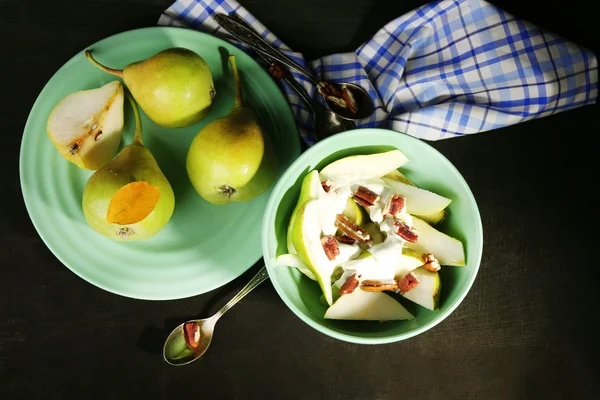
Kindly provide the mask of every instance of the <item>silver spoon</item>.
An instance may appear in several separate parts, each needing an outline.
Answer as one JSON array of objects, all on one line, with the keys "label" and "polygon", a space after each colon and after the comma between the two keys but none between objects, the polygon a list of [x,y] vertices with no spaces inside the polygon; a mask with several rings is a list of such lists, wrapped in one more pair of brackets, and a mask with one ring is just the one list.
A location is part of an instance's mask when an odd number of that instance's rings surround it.
[{"label": "silver spoon", "polygon": [[219,318],[232,307],[261,283],[269,278],[266,268],[263,266],[259,272],[235,296],[216,313],[209,318],[198,320],[192,320],[182,323],[172,331],[165,341],[163,349],[163,357],[168,364],[175,366],[180,366],[188,364],[201,357],[207,350],[212,340],[215,325]]},{"label": "silver spoon", "polygon": [[[304,101],[313,115],[313,125],[316,135],[313,139],[315,142],[340,132],[353,129],[357,126],[352,120],[344,119],[333,112],[325,109],[319,102],[312,99],[301,84],[290,74],[284,71],[284,79],[298,94]],[[249,25],[240,17],[236,13],[230,17],[250,30],[254,29]],[[272,65],[276,60],[270,56],[260,52],[257,53],[267,64]]]},{"label": "silver spoon", "polygon": [[289,58],[265,41],[236,14],[229,16],[225,14],[216,14],[214,18],[218,24],[228,31],[231,35],[259,53],[277,61],[300,72],[319,88],[328,86],[332,86],[340,90],[346,88],[353,98],[356,104],[356,109],[354,113],[348,108],[344,108],[324,96],[332,111],[344,119],[357,120],[367,118],[373,114],[375,108],[373,100],[365,89],[358,85],[351,83],[332,83],[322,81],[312,73]]}]

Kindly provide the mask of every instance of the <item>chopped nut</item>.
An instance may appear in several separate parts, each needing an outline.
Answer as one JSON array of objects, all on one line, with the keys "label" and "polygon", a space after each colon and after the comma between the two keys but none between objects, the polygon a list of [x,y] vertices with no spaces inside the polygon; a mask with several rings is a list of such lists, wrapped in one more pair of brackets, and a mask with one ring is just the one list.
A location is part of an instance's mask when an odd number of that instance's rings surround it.
[{"label": "chopped nut", "polygon": [[339,235],[335,237],[338,242],[346,244],[353,244],[355,241],[356,240],[346,235]]},{"label": "chopped nut", "polygon": [[369,292],[394,291],[398,289],[398,283],[394,280],[380,281],[372,280],[363,280],[360,285],[361,290]]},{"label": "chopped nut", "polygon": [[362,243],[372,244],[372,239],[368,232],[364,229],[359,226],[353,221],[349,219],[342,214],[338,214],[336,217],[335,226],[343,232],[348,236],[353,239]]},{"label": "chopped nut", "polygon": [[343,295],[352,293],[358,286],[359,285],[359,281],[355,273],[347,279],[340,289],[340,294]]},{"label": "chopped nut", "polygon": [[334,260],[336,256],[340,254],[339,248],[337,242],[333,236],[324,236],[321,238],[321,242],[324,250],[327,256],[330,261]]},{"label": "chopped nut", "polygon": [[395,229],[394,230],[395,233],[405,240],[412,243],[416,243],[418,240],[418,232],[407,225],[402,221],[398,220],[394,224]]},{"label": "chopped nut", "polygon": [[405,198],[395,193],[388,201],[386,205],[383,210],[383,216],[389,215],[395,217],[404,210],[406,202],[405,203]]},{"label": "chopped nut", "polygon": [[380,200],[380,196],[378,194],[363,186],[359,186],[359,187],[352,198],[359,204],[367,208],[373,206],[376,202]]},{"label": "chopped nut", "polygon": [[347,104],[348,108],[352,113],[356,113],[357,111],[357,105],[351,91],[344,87],[342,90],[342,97],[346,104]]},{"label": "chopped nut", "polygon": [[332,190],[334,190],[334,182],[330,180],[324,180],[326,181],[322,181],[321,184],[325,192],[329,193]]},{"label": "chopped nut", "polygon": [[278,79],[284,78],[287,75],[286,72],[281,65],[274,63],[273,63],[269,66],[268,71],[269,75],[273,78]]},{"label": "chopped nut", "polygon": [[398,289],[401,294],[405,293],[409,291],[413,288],[417,286],[419,282],[418,278],[411,272],[410,272],[398,281]]},{"label": "chopped nut", "polygon": [[426,253],[422,255],[424,262],[424,263],[423,267],[428,271],[432,272],[436,272],[440,270],[441,266],[438,261],[433,254],[429,253]]},{"label": "chopped nut", "polygon": [[185,336],[185,340],[188,346],[193,349],[198,349],[200,342],[200,327],[197,323],[193,322],[185,323],[184,328]]}]

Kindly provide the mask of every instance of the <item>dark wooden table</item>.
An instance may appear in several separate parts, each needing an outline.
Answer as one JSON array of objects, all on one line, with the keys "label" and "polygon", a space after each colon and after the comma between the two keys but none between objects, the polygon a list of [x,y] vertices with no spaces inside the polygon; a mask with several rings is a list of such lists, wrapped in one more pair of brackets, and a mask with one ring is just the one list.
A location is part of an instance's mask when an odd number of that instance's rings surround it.
[{"label": "dark wooden table", "polygon": [[[0,68],[2,80],[1,136],[8,141],[0,147],[0,248],[0,399],[225,398],[254,399],[584,399],[599,398],[598,301],[597,227],[598,199],[594,189],[597,184],[598,158],[594,139],[600,132],[598,105],[590,106],[491,132],[433,144],[455,164],[471,186],[481,210],[485,235],[484,253],[479,275],[467,298],[449,318],[429,332],[401,343],[370,347],[342,343],[317,333],[299,320],[284,305],[269,283],[262,285],[219,322],[218,333],[205,359],[185,368],[171,368],[161,361],[160,349],[167,330],[188,317],[211,314],[252,276],[254,269],[219,290],[185,300],[160,302],[138,301],[107,293],[81,280],[60,263],[46,247],[29,221],[19,186],[18,159],[22,132],[30,108],[46,82],[67,59],[91,43],[125,30],[154,25],[171,0],[66,0],[60,1],[0,0]],[[354,49],[387,22],[424,2],[412,1],[337,0],[241,0],[244,5],[292,47],[311,57]],[[554,6],[543,0],[495,2],[503,8],[599,53],[599,20],[586,1],[575,0]]]}]

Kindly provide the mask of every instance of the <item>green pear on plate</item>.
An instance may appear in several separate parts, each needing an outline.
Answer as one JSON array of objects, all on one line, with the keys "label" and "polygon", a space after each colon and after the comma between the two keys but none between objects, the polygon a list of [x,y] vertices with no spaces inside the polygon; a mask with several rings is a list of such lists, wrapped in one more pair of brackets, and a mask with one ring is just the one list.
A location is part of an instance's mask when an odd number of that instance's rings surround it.
[{"label": "green pear on plate", "polygon": [[439,307],[439,302],[441,291],[441,280],[438,272],[427,271],[424,267],[421,267],[411,271],[417,278],[419,282],[416,287],[413,288],[409,291],[402,294],[403,297],[421,306],[433,311]]},{"label": "green pear on plate", "polygon": [[357,288],[351,293],[340,296],[327,310],[324,317],[325,319],[340,320],[355,320],[378,321],[407,320],[411,320],[415,318],[408,310],[392,297],[382,292],[367,292]]},{"label": "green pear on plate", "polygon": [[123,111],[124,97],[123,87],[119,81],[112,81],[98,88],[79,91],[66,96],[53,108],[48,117],[46,128],[48,136],[63,157],[83,169],[96,170],[111,160],[115,155],[121,142],[124,123]]},{"label": "green pear on plate", "polygon": [[424,221],[417,217],[413,216],[413,228],[418,231],[419,237],[417,243],[406,242],[405,246],[421,254],[426,253],[433,253],[441,265],[454,266],[465,266],[465,256],[463,242],[443,233],[434,228]]},{"label": "green pear on plate", "polygon": [[333,162],[324,167],[319,173],[321,181],[330,180],[339,183],[353,182],[358,180],[379,178],[397,169],[408,162],[408,158],[399,150],[393,150],[385,152],[377,153],[366,155],[356,155],[343,158]]},{"label": "green pear on plate", "polygon": [[188,176],[194,188],[202,198],[214,204],[224,204],[249,201],[263,194],[275,181],[278,171],[277,165],[278,161],[272,146],[259,123],[254,109],[243,101],[240,78],[237,70],[235,56],[230,55],[229,60],[236,87],[235,103],[229,114],[213,121],[204,127],[193,140],[189,148],[186,160]]},{"label": "green pear on plate", "polygon": [[127,146],[112,160],[99,169],[90,177],[84,189],[82,204],[84,216],[89,226],[99,233],[111,239],[122,241],[135,241],[149,238],[157,234],[168,222],[173,214],[175,201],[172,188],[149,149],[145,147],[142,141],[141,119],[135,101],[129,96],[135,114],[136,126],[133,142]]},{"label": "green pear on plate", "polygon": [[158,125],[169,128],[175,128],[186,127],[196,123],[206,116],[209,111],[216,93],[210,68],[204,59],[196,53],[188,49],[175,47],[163,50],[146,59],[129,64],[122,70],[115,69],[104,66],[94,59],[90,50],[86,50],[85,55],[94,65],[106,72],[122,78],[125,84],[148,117]]}]

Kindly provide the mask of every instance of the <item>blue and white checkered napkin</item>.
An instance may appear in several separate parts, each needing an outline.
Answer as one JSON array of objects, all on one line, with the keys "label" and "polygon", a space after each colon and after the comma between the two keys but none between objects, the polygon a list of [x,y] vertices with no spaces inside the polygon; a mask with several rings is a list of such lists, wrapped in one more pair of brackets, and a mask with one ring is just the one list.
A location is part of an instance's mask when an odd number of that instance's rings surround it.
[{"label": "blue and white checkered napkin", "polygon": [[[517,18],[482,0],[448,0],[432,2],[391,21],[353,53],[334,54],[307,63],[302,54],[294,52],[234,0],[177,0],[159,18],[158,25],[183,26],[200,30],[228,40],[252,55],[257,55],[230,37],[212,18],[213,13],[236,13],[246,20],[266,40],[302,65],[310,67],[325,80],[354,82],[366,88],[376,103],[376,112],[370,119],[358,121],[357,127],[386,127],[428,140],[437,140],[485,131],[552,114],[596,102],[598,93],[598,63],[593,52]],[[301,135],[308,145],[313,144],[307,131],[311,128],[311,116],[302,100],[284,83],[282,87],[294,113]],[[299,74],[291,71],[313,97],[317,88]]]}]

